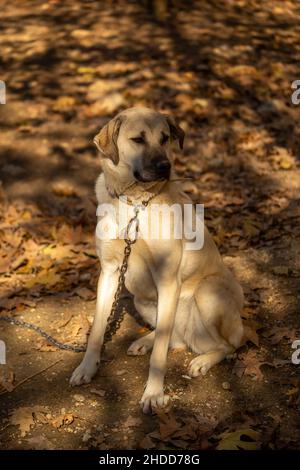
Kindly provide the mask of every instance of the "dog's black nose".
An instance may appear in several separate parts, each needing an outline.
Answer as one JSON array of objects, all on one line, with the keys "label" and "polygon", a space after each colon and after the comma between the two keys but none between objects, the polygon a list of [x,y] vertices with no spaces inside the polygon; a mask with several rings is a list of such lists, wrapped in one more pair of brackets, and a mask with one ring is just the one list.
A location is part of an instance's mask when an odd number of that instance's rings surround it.
[{"label": "dog's black nose", "polygon": [[160,160],[156,162],[155,165],[156,170],[160,173],[166,174],[170,172],[170,170],[171,166],[169,161],[167,160]]}]

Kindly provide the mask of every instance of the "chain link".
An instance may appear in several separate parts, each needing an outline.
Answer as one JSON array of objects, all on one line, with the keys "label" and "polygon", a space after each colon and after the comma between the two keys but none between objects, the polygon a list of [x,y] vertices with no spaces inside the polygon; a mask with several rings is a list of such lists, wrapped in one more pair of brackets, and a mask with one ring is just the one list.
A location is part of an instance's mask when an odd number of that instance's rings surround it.
[{"label": "chain link", "polygon": [[43,337],[51,344],[60,349],[73,351],[76,352],[83,352],[87,349],[86,348],[85,346],[79,346],[69,344],[65,344],[60,342],[55,339],[41,328],[31,323],[21,320],[9,317],[10,316],[0,316],[0,320],[19,326],[36,331],[39,335]]}]

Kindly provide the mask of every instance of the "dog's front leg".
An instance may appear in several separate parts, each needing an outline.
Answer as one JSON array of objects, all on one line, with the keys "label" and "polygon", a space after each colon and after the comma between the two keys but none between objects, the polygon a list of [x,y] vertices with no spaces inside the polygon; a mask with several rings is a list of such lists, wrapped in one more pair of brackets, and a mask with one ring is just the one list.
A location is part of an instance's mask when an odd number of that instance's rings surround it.
[{"label": "dog's front leg", "polygon": [[80,385],[84,383],[89,383],[97,371],[100,363],[100,354],[101,350],[108,317],[110,313],[113,301],[115,291],[116,291],[118,279],[118,271],[110,272],[102,271],[99,278],[97,292],[97,297],[96,312],[87,347],[84,357],[81,363],[74,371],[70,380],[70,385]]},{"label": "dog's front leg", "polygon": [[173,327],[178,301],[180,289],[178,280],[174,279],[166,281],[159,284],[158,289],[158,306],[154,345],[150,361],[150,366],[148,379],[144,393],[141,401],[141,405],[144,413],[148,412],[152,409],[165,406],[170,398],[164,394],[164,378],[166,369],[168,348]]}]

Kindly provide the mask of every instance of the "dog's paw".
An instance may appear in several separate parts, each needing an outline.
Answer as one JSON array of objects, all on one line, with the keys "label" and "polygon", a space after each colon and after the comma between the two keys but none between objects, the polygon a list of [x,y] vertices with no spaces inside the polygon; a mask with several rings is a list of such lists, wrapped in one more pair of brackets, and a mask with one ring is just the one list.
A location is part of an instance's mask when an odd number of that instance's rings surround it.
[{"label": "dog's paw", "polygon": [[131,355],[135,356],[140,355],[145,355],[152,347],[152,343],[151,343],[148,341],[146,341],[146,336],[144,340],[144,338],[141,338],[133,342],[130,346],[127,351],[127,355]]},{"label": "dog's paw", "polygon": [[98,369],[99,361],[87,361],[83,360],[79,366],[75,369],[71,377],[70,381],[70,385],[73,386],[78,386],[84,384],[90,383],[92,378],[96,373]]},{"label": "dog's paw", "polygon": [[190,377],[196,377],[200,375],[200,373],[204,376],[213,365],[214,365],[207,354],[203,354],[203,355],[198,356],[191,361],[189,365],[188,373]]},{"label": "dog's paw", "polygon": [[143,413],[147,414],[148,413],[155,411],[155,409],[159,408],[163,408],[167,406],[169,402],[170,397],[167,395],[162,391],[161,391],[157,393],[150,393],[145,390],[145,391],[142,398],[140,402]]}]

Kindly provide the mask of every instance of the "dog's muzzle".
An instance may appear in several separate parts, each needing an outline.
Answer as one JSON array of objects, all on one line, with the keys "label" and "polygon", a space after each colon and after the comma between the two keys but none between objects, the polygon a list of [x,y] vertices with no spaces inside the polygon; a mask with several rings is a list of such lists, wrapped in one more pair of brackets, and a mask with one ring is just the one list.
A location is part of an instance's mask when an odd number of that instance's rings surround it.
[{"label": "dog's muzzle", "polygon": [[170,177],[171,165],[168,159],[159,157],[160,158],[155,158],[151,160],[150,166],[135,169],[134,173],[134,177],[139,181],[144,182],[149,182],[159,180],[168,180]]},{"label": "dog's muzzle", "polygon": [[171,166],[170,162],[166,159],[161,159],[157,161],[154,164],[155,173],[156,173],[158,177],[162,177],[164,179],[169,179],[170,175]]}]

